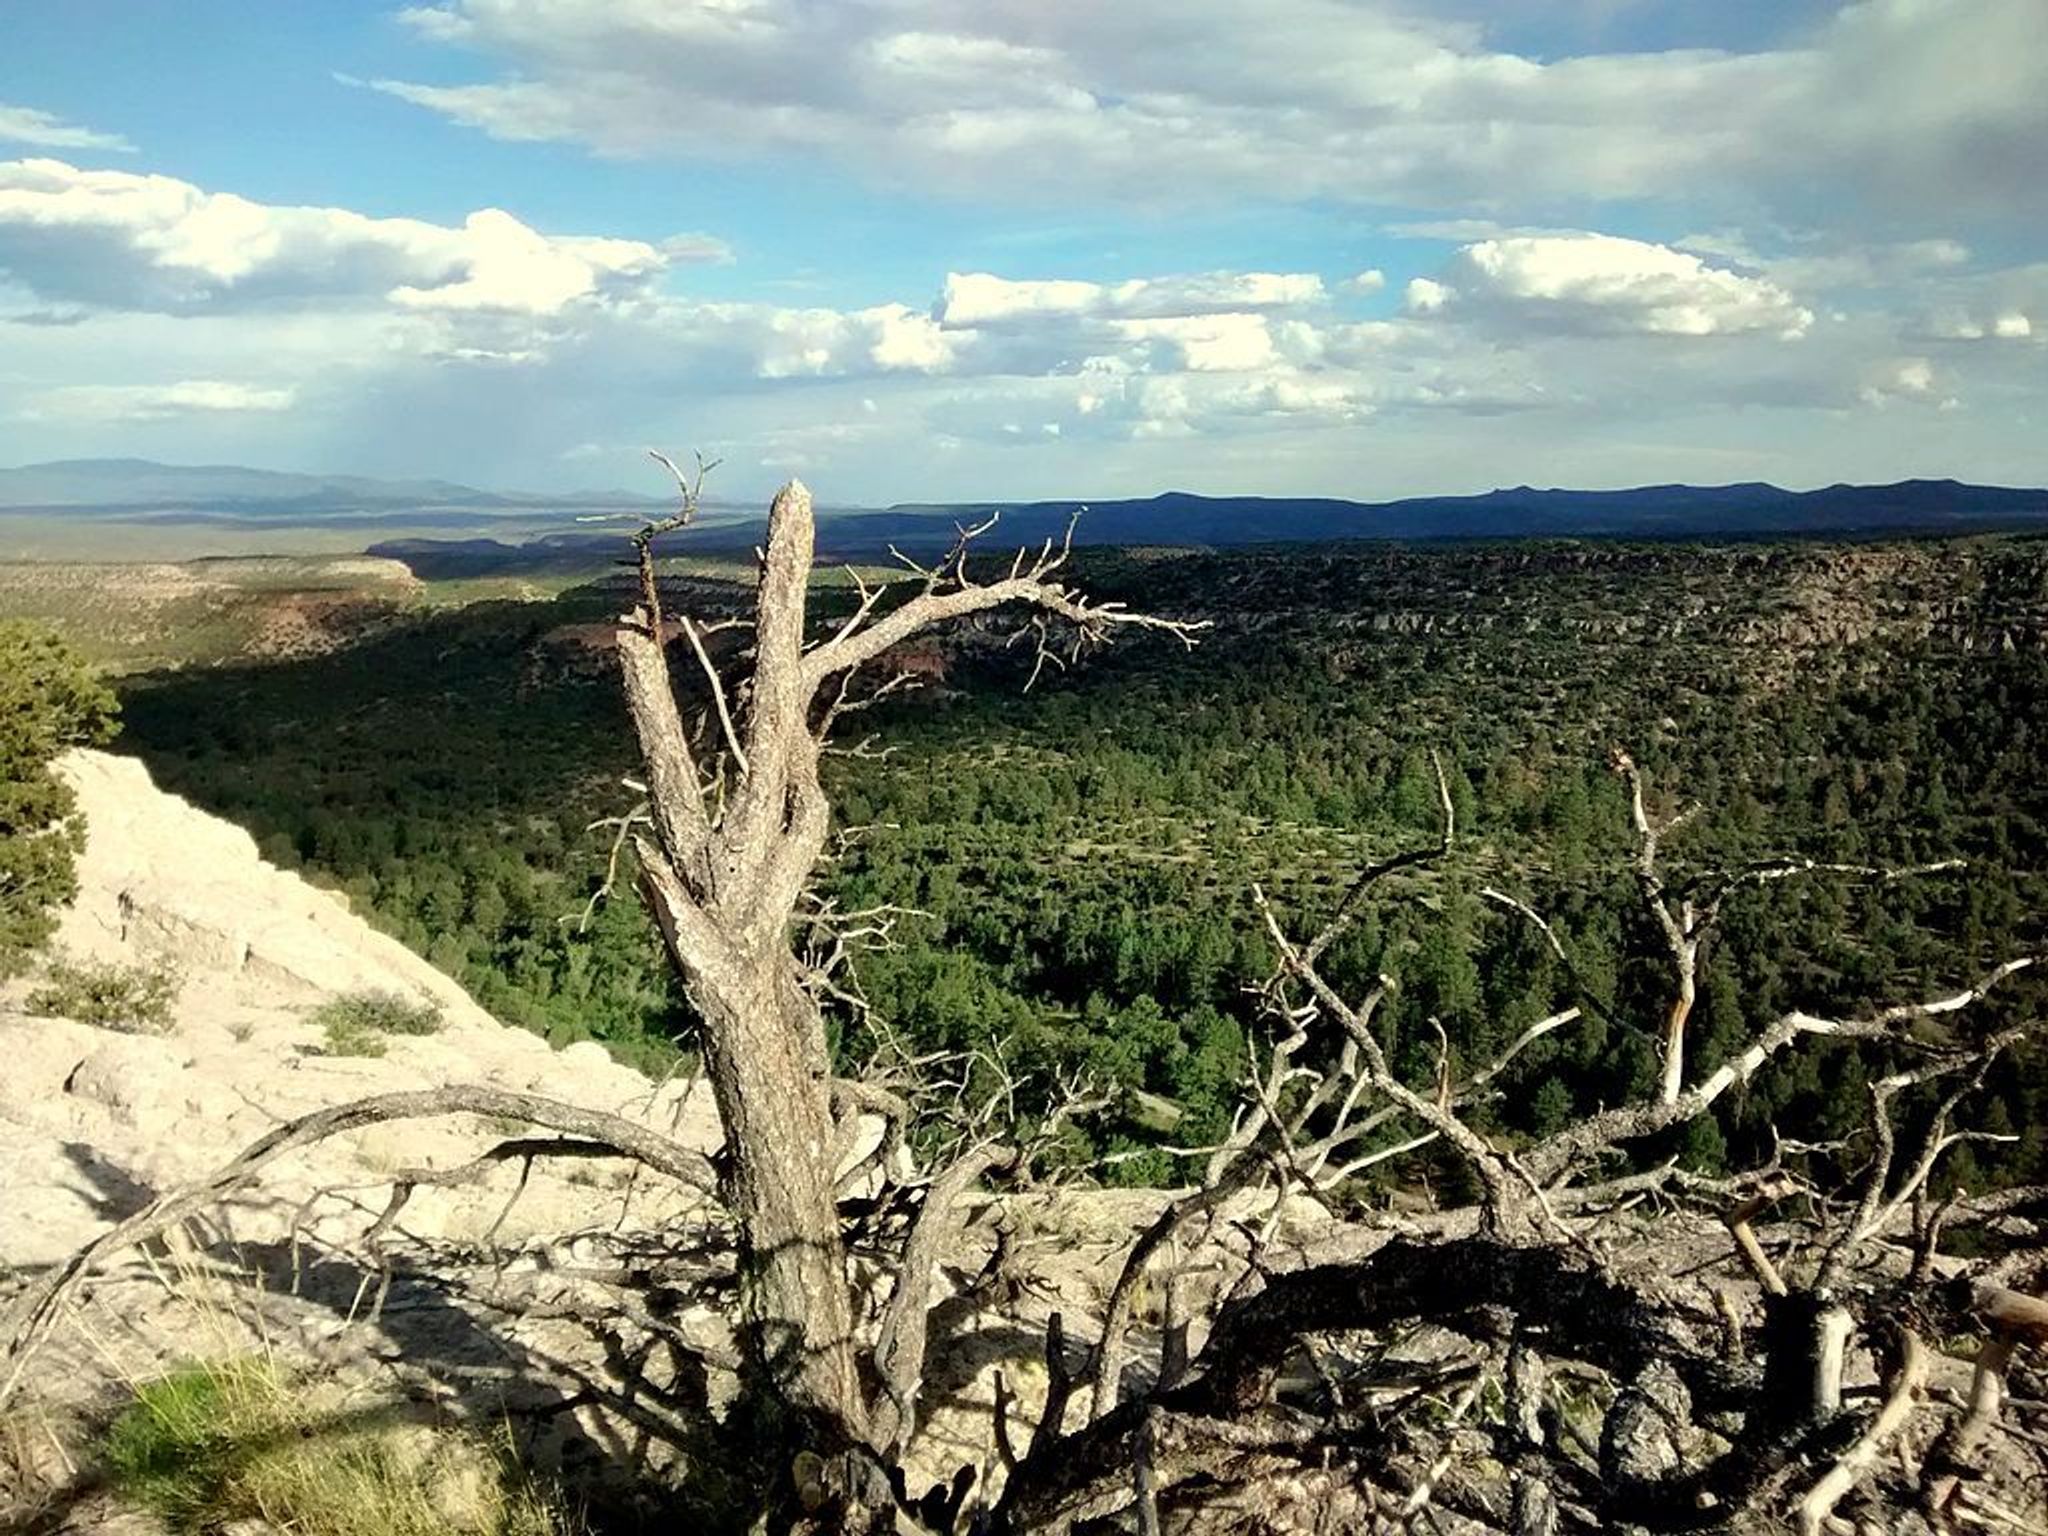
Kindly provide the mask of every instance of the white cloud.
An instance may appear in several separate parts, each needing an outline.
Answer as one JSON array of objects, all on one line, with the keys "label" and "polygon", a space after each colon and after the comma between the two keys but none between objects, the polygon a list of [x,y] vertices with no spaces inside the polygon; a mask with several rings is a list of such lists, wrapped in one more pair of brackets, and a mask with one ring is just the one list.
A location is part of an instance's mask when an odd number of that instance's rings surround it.
[{"label": "white cloud", "polygon": [[1154,320],[1291,308],[1314,303],[1324,297],[1323,279],[1314,273],[1219,272],[1186,276],[1131,280],[1110,284],[1070,280],[1010,280],[986,273],[948,273],[935,313],[941,325],[951,328],[993,328],[1021,322],[1038,322],[1049,316]]},{"label": "white cloud", "polygon": [[1115,322],[1114,333],[1119,339],[1142,345],[1160,342],[1170,349],[1180,369],[1193,372],[1249,372],[1270,368],[1281,360],[1273,334],[1264,316],[1234,313],[1165,317]]},{"label": "white cloud", "polygon": [[686,361],[716,378],[765,380],[818,379],[895,373],[940,374],[952,367],[960,339],[943,331],[929,315],[899,303],[848,311],[825,308],[792,308],[754,303],[687,304],[673,301],[649,306],[610,319],[595,336],[599,344],[654,348],[669,358]]},{"label": "white cloud", "polygon": [[855,325],[872,327],[872,339],[867,342],[867,357],[878,369],[942,372],[953,362],[953,342],[930,317],[901,305],[887,305],[857,313],[853,318]]},{"label": "white cloud", "polygon": [[2048,262],[1970,274],[1936,285],[1923,296],[1915,333],[1924,340],[2040,344],[2048,341]]},{"label": "white cloud", "polygon": [[1944,410],[1956,409],[1961,402],[1944,381],[1932,361],[1924,357],[1907,357],[1889,361],[1867,370],[1859,396],[1867,404],[1881,408],[1897,403],[1932,405]]},{"label": "white cloud", "polygon": [[1740,230],[1721,230],[1684,236],[1672,243],[1676,248],[1707,257],[1715,257],[1749,270],[1797,291],[1843,290],[1907,285],[1927,276],[1962,268],[1972,260],[1969,247],[1957,239],[1940,237],[1901,242],[1845,242],[1816,234],[1783,237],[1779,251],[1764,255]]},{"label": "white cloud", "polygon": [[20,413],[23,420],[40,421],[53,418],[102,422],[152,422],[197,414],[289,411],[298,396],[295,388],[257,386],[218,380],[188,380],[162,385],[67,386],[43,393]]},{"label": "white cloud", "polygon": [[663,240],[658,248],[663,258],[673,265],[732,265],[736,258],[731,245],[718,237],[702,232],[683,232]]},{"label": "white cloud", "polygon": [[1518,236],[1483,241],[1463,247],[1445,267],[1440,280],[1416,279],[1408,286],[1408,306],[1413,313],[1472,316],[1507,325],[1593,334],[1642,334],[1693,337],[1755,333],[1794,338],[1808,331],[1814,316],[1778,284],[1707,265],[1696,256],[1661,245],[1602,234],[1584,233],[1554,236]]},{"label": "white cloud", "polygon": [[0,142],[18,143],[46,149],[98,149],[130,152],[134,147],[125,138],[74,125],[44,111],[0,102]]},{"label": "white cloud", "polygon": [[1455,299],[1455,292],[1444,284],[1431,279],[1418,277],[1408,282],[1404,294],[1405,305],[1412,312],[1418,314],[1433,314],[1441,311]]},{"label": "white cloud", "polygon": [[[634,455],[614,445],[648,440],[730,454],[736,478],[802,466],[835,496],[982,494],[998,446],[1005,493],[1190,482],[1381,495],[1476,480],[1643,478],[1726,473],[1818,478],[1942,471],[1989,479],[2020,459],[2048,308],[2048,265],[1981,273],[1951,235],[1887,245],[1770,233],[1764,248],[1714,225],[1687,250],[1583,232],[1481,225],[1434,275],[1408,280],[1400,312],[1361,321],[1353,296],[1386,287],[1384,273],[1212,271],[1083,282],[1029,266],[962,272],[862,307],[702,301],[661,280],[688,259],[719,260],[724,246],[708,235],[656,242],[545,234],[494,208],[448,224],[259,203],[176,180],[32,161],[0,163],[0,420],[0,459],[120,452],[170,457],[351,462],[374,444],[372,471],[633,484]],[[1834,320],[1815,322],[1785,272],[1830,261],[1899,288],[1857,288]],[[1883,310],[1949,309],[1949,327],[1903,328]],[[1914,435],[1979,458],[1906,462]],[[1694,346],[1672,367],[1672,337],[1750,337],[1758,344]]]},{"label": "white cloud", "polygon": [[160,175],[79,169],[59,160],[0,161],[0,270],[40,298],[120,309],[177,312],[354,301],[394,303],[415,310],[491,311],[543,316],[557,314],[574,301],[638,289],[666,266],[669,258],[644,241],[544,236],[499,209],[475,212],[458,228],[403,218],[371,218],[347,209],[267,205]]},{"label": "white cloud", "polygon": [[1954,209],[2039,228],[2038,146],[2048,134],[2048,51],[2041,47],[2040,0],[1857,0],[1789,45],[1750,53],[1703,49],[1531,59],[1488,47],[1480,26],[1423,14],[1400,0],[1272,0],[1250,13],[1236,0],[1137,0],[1121,6],[979,5],[939,0],[832,6],[785,0],[676,5],[644,0],[453,0],[406,13],[421,37],[472,52],[501,70],[498,78],[448,87],[385,80],[376,87],[504,139],[574,139],[607,154],[737,159],[795,151],[823,154],[882,182],[975,195],[1098,197],[1141,202],[1323,198],[1458,210],[1467,216],[1580,207],[1589,199],[1706,200],[1737,210],[1768,204],[1806,216],[1826,202],[1873,226],[1906,217],[1950,228]]},{"label": "white cloud", "polygon": [[2015,309],[1984,316],[1964,308],[1949,308],[1936,311],[1928,320],[1925,331],[1931,339],[1959,341],[2027,341],[2036,335],[2030,315]]},{"label": "white cloud", "polygon": [[[552,238],[541,235],[502,210],[488,209],[469,215],[458,240],[460,277],[424,285],[402,284],[390,290],[390,299],[406,307],[423,309],[490,310],[543,315],[556,314],[573,301],[594,296],[612,280],[643,278],[662,268],[664,257],[653,248],[639,241],[589,238]],[[439,255],[433,264],[440,266],[447,257]]]}]

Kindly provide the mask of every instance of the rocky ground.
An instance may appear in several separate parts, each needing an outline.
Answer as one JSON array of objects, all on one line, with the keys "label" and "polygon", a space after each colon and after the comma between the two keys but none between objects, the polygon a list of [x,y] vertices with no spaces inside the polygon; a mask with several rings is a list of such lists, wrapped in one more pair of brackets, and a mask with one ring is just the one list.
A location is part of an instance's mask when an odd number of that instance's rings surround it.
[{"label": "rocky ground", "polygon": [[[665,1314],[621,1298],[620,1277],[721,1245],[702,1196],[621,1161],[539,1160],[523,1181],[516,1161],[463,1188],[419,1188],[378,1244],[364,1242],[401,1167],[453,1168],[526,1127],[458,1116],[372,1125],[288,1155],[165,1244],[119,1256],[92,1283],[30,1367],[0,1435],[0,1526],[33,1510],[42,1530],[150,1529],[92,1490],[95,1427],[132,1387],[178,1362],[261,1350],[352,1389],[474,1424],[513,1424],[530,1460],[600,1506],[647,1501],[646,1474],[672,1466],[682,1425],[665,1341],[675,1337],[730,1354],[716,1298],[722,1260],[705,1260],[709,1297],[669,1297]],[[349,911],[343,900],[262,862],[249,836],[156,789],[137,760],[83,751],[64,762],[90,829],[78,897],[51,951],[74,959],[174,967],[183,981],[169,1029],[131,1034],[31,1013],[32,976],[0,991],[0,1298],[164,1193],[209,1173],[281,1122],[358,1097],[452,1083],[480,1083],[622,1114],[708,1153],[721,1139],[707,1087],[693,1078],[651,1083],[587,1041],[561,1050],[490,1019],[453,981]],[[1000,1225],[1033,1263],[1033,1285],[1001,1314],[963,1298],[941,1322],[947,1361],[929,1407],[924,1453],[938,1475],[985,1455],[994,1371],[1003,1366],[1026,1403],[1038,1381],[1044,1312],[1099,1303],[1130,1233],[1159,1208],[1157,1195],[1097,1193],[983,1207],[958,1258],[962,1278],[982,1266]],[[434,1035],[390,1038],[382,1057],[331,1056],[309,1014],[325,1000],[367,990],[395,991],[439,1006],[443,1024]],[[731,1383],[714,1378],[701,1389],[713,1405]]]},{"label": "rocky ground", "polygon": [[[280,1122],[355,1097],[451,1082],[482,1083],[623,1114],[707,1151],[720,1139],[708,1093],[692,1082],[651,1083],[586,1042],[562,1050],[491,1020],[450,980],[348,911],[343,902],[261,862],[249,836],[155,790],[138,761],[80,752],[64,764],[91,828],[78,898],[54,948],[75,958],[174,966],[184,979],[171,1028],[159,1034],[128,1034],[28,1013],[32,977],[0,993],[0,1264],[18,1276],[57,1261],[158,1195],[210,1171]],[[90,1460],[86,1447],[66,1443],[118,1389],[177,1360],[263,1346],[368,1378],[385,1369],[406,1396],[460,1399],[458,1408],[568,1394],[571,1377],[604,1364],[602,1348],[561,1320],[517,1320],[405,1278],[407,1254],[446,1253],[474,1279],[567,1264],[610,1232],[686,1226],[701,1197],[616,1162],[538,1162],[513,1203],[518,1167],[509,1163],[473,1187],[418,1190],[383,1245],[397,1278],[370,1323],[384,1269],[360,1244],[400,1166],[454,1167],[517,1129],[462,1117],[374,1125],[287,1156],[164,1249],[127,1257],[101,1279],[31,1368],[30,1397],[58,1428],[17,1476],[52,1475]],[[443,1024],[432,1036],[390,1038],[381,1058],[328,1056],[308,1013],[325,999],[374,988],[438,1004]],[[565,1422],[552,1434],[559,1452],[590,1432]],[[529,1368],[559,1351],[559,1370]]]}]

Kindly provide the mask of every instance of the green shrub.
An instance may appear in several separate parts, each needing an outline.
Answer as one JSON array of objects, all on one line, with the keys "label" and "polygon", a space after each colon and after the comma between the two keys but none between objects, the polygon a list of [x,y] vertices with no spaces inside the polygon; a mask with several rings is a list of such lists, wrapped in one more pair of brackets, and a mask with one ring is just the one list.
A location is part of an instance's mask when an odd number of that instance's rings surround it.
[{"label": "green shrub", "polygon": [[338,1017],[324,1021],[321,1054],[333,1057],[379,1058],[386,1054],[389,1044],[383,1035],[354,1020]]},{"label": "green shrub", "polygon": [[93,962],[58,958],[49,963],[43,983],[28,997],[29,1010],[38,1015],[67,1018],[82,1023],[126,1033],[161,1033],[169,1028],[181,980],[170,967]]},{"label": "green shrub", "polygon": [[325,1054],[336,1056],[380,1057],[386,1053],[388,1036],[423,1036],[437,1033],[443,1021],[438,1003],[411,997],[392,991],[371,989],[342,994],[317,1007],[309,1020],[323,1030]]},{"label": "green shrub", "polygon": [[76,895],[74,863],[83,835],[71,790],[50,771],[53,760],[68,747],[102,742],[113,733],[117,703],[74,652],[55,637],[22,621],[0,621],[0,980],[21,972],[29,955],[47,941],[55,925],[50,911]]},{"label": "green shrub", "polygon": [[175,1533],[211,1531],[245,1519],[305,1536],[555,1536],[570,1528],[557,1507],[530,1484],[503,1451],[463,1431],[410,1424],[395,1411],[292,1377],[268,1360],[249,1358],[194,1365],[142,1385],[108,1430],[102,1457],[108,1482],[119,1495],[159,1516]]}]

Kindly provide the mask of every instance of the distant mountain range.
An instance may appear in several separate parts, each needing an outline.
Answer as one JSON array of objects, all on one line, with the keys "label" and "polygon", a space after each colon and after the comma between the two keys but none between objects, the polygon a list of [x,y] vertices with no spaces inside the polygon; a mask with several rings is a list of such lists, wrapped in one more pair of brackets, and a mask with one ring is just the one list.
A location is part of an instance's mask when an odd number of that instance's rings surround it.
[{"label": "distant mountain range", "polygon": [[[1519,487],[1466,496],[1420,497],[1373,503],[1317,498],[1213,497],[1173,491],[1151,498],[1090,503],[1075,534],[1078,543],[1221,545],[1365,538],[1389,539],[1799,534],[2048,527],[2048,490],[1973,486],[1950,480],[1914,480],[1879,486],[1838,485],[1801,493],[1758,482],[1712,487],[1665,485],[1606,491]],[[1001,511],[1005,536],[1033,542],[1062,532],[1076,502],[895,507],[881,513],[844,515],[828,524],[836,538],[874,542]]]},{"label": "distant mountain range", "polygon": [[[1761,483],[1711,487],[1671,485],[1612,491],[1547,490],[1521,487],[1462,497],[1427,497],[1372,503],[1320,498],[1209,497],[1176,491],[1145,499],[1089,502],[1075,529],[1076,544],[1235,546],[1359,539],[1494,539],[1530,537],[1731,538],[2048,529],[2048,490],[1972,486],[1949,480],[1915,480],[1880,486],[1836,486],[1800,493]],[[1002,515],[985,546],[1007,548],[1062,537],[1079,501],[906,505],[879,511],[821,512],[818,537],[821,553],[838,558],[871,557],[891,547],[927,550],[951,541],[956,526]],[[399,539],[372,546],[371,552],[407,561],[422,577],[537,568],[618,548],[618,535],[564,532],[531,541]],[[747,550],[760,538],[758,520],[703,526],[677,537],[674,545],[708,553]]]},{"label": "distant mountain range", "polygon": [[0,469],[0,510],[51,510],[63,508],[109,512],[180,509],[257,515],[268,521],[280,515],[440,507],[523,510],[556,505],[659,503],[661,498],[622,492],[581,492],[569,495],[487,491],[441,480],[383,480],[359,476],[298,474],[229,466],[171,465],[142,459],[91,459],[59,461]]},{"label": "distant mountain range", "polygon": [[[1330,498],[1207,496],[1175,491],[1148,498],[1087,502],[1075,539],[1089,544],[1222,546],[1369,538],[1403,539],[1551,537],[1749,537],[2048,528],[2048,489],[1975,486],[1953,480],[1909,480],[1893,484],[1794,491],[1759,482],[1709,487],[1670,485],[1595,491],[1517,487],[1474,495],[1422,497],[1370,503]],[[618,531],[548,530],[555,513],[663,506],[664,498],[625,492],[554,494],[485,491],[456,483],[290,474],[228,466],[173,466],[141,460],[78,460],[0,470],[0,511],[59,511],[85,517],[148,517],[260,527],[435,525],[420,513],[457,512],[467,538],[396,538],[371,550],[442,570],[512,570],[617,550]],[[878,510],[821,510],[819,544],[828,555],[859,556],[898,547],[928,549],[951,539],[955,524],[1002,514],[990,545],[1040,542],[1061,536],[1079,501],[904,504]],[[724,505],[682,539],[704,552],[748,550],[759,537],[759,516]],[[509,514],[499,538],[493,513]]]}]

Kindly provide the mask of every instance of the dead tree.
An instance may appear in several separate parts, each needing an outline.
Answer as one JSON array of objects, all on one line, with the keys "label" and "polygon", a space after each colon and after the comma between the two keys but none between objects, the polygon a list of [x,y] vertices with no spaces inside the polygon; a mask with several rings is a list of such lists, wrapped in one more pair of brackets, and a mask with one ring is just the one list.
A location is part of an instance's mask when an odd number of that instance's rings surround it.
[{"label": "dead tree", "polygon": [[[682,507],[636,535],[640,603],[622,620],[618,644],[626,695],[645,768],[646,830],[635,837],[641,887],[699,1023],[703,1052],[727,1139],[724,1191],[741,1235],[745,1334],[765,1388],[831,1443],[891,1449],[922,1367],[921,1349],[885,1351],[879,1392],[871,1396],[858,1365],[854,1310],[835,1200],[837,1150],[859,1100],[833,1097],[833,1073],[813,973],[796,952],[799,911],[831,827],[820,762],[832,724],[856,698],[856,673],[932,625],[1013,604],[1033,610],[1040,664],[1063,659],[1054,637],[1064,627],[1066,656],[1102,642],[1117,628],[1154,629],[1188,641],[1195,627],[1088,600],[1062,583],[1073,538],[1017,557],[985,583],[969,573],[974,543],[994,522],[962,529],[947,555],[929,568],[904,560],[914,579],[908,600],[856,576],[857,607],[824,635],[812,635],[808,603],[814,558],[813,500],[801,482],[785,485],[770,507],[743,680],[728,679],[712,661],[691,616],[680,619],[718,727],[694,746],[670,671],[656,561],[656,539],[693,521],[702,474],[678,478]],[[884,1325],[884,1341],[920,1340],[928,1283],[906,1274]],[[944,1200],[931,1200],[924,1219],[945,1222]]]},{"label": "dead tree", "polygon": [[1610,752],[1610,767],[1626,782],[1637,849],[1634,873],[1644,906],[1661,935],[1673,969],[1674,991],[1666,1013],[1662,1043],[1660,1092],[1663,1102],[1674,1102],[1682,1090],[1687,1064],[1687,1025],[1696,1000],[1699,967],[1718,926],[1724,902],[1737,890],[1810,876],[1829,876],[1850,881],[1879,883],[1960,870],[1964,861],[1951,859],[1905,868],[1822,863],[1806,857],[1769,860],[1733,869],[1711,871],[1673,886],[1661,858],[1663,839],[1689,822],[1699,809],[1694,805],[1661,820],[1649,810],[1642,773],[1627,750],[1617,746]]},{"label": "dead tree", "polygon": [[[874,584],[854,574],[854,611],[815,633],[809,605],[815,534],[811,495],[801,483],[786,484],[771,504],[750,618],[712,626],[684,613],[674,623],[705,706],[694,730],[679,699],[657,572],[657,540],[694,522],[705,465],[691,478],[657,455],[676,476],[681,506],[634,534],[638,604],[619,621],[617,653],[642,761],[644,803],[612,824],[636,857],[638,884],[697,1019],[703,1056],[726,1137],[717,1184],[738,1241],[740,1329],[753,1390],[773,1403],[791,1441],[841,1456],[806,1499],[888,1503],[881,1476],[913,1429],[937,1257],[946,1249],[958,1195],[1014,1152],[978,1143],[932,1180],[898,1265],[872,1350],[866,1348],[837,1207],[839,1164],[862,1114],[901,1120],[908,1110],[887,1091],[834,1078],[820,1002],[834,991],[834,966],[818,963],[820,929],[835,952],[862,922],[805,902],[832,824],[820,767],[834,723],[907,679],[894,675],[863,691],[859,674],[932,626],[1009,606],[1027,610],[1036,650],[1031,680],[1046,666],[1063,667],[1121,630],[1151,630],[1190,645],[1199,626],[1092,601],[1064,583],[1075,527],[983,576],[969,567],[976,543],[996,521],[960,528],[948,552],[929,567],[899,554],[907,580]],[[103,1242],[30,1296],[8,1350],[18,1360],[46,1330],[70,1287],[106,1247]],[[186,1206],[174,1203],[126,1225],[105,1242],[131,1245],[178,1221]],[[260,1147],[188,1198],[203,1203],[247,1178],[269,1155]],[[706,641],[728,626],[751,632],[736,669],[722,671]],[[672,1172],[692,1164],[682,1148],[635,1144],[623,1152]],[[452,1089],[440,1109],[457,1112],[469,1102]],[[550,1125],[561,1117],[546,1106],[528,1116]],[[329,1135],[325,1120],[294,1134]],[[345,1106],[336,1123],[361,1123]]]}]

